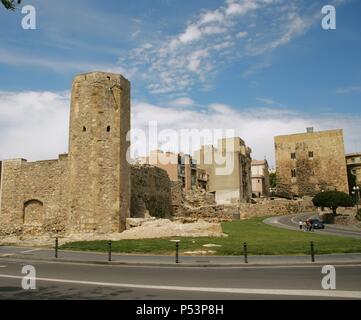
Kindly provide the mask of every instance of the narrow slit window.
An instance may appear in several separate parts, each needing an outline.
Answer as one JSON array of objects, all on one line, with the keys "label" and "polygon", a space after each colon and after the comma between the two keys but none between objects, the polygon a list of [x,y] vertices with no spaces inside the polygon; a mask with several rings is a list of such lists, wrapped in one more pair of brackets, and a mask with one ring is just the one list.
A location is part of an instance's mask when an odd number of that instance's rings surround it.
[{"label": "narrow slit window", "polygon": [[107,128],[107,132],[110,132],[111,131],[111,127],[109,125]]},{"label": "narrow slit window", "polygon": [[291,172],[291,176],[292,178],[296,178],[297,176],[297,174],[296,169],[292,169]]},{"label": "narrow slit window", "polygon": [[85,126],[83,126],[83,132],[86,132],[87,130]]}]

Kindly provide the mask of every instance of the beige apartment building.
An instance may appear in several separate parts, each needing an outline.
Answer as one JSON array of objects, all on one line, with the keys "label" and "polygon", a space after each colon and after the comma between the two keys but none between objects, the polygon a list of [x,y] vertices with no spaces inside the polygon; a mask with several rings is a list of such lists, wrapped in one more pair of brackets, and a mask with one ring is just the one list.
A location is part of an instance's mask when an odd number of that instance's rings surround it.
[{"label": "beige apartment building", "polygon": [[194,155],[198,168],[203,169],[209,176],[208,191],[214,193],[217,204],[235,204],[243,202],[249,202],[252,196],[251,173],[251,150],[240,137],[219,140],[217,148],[213,146],[202,146],[201,150],[196,151]]},{"label": "beige apartment building", "polygon": [[269,197],[270,193],[270,185],[269,170],[269,166],[267,160],[252,160],[251,166],[252,180],[252,190],[253,196],[255,196],[259,198],[262,197]]},{"label": "beige apartment building", "polygon": [[179,153],[165,152],[158,150],[156,150],[149,153],[151,154],[145,159],[145,163],[155,166],[162,169],[166,171],[171,181],[176,182],[178,181],[182,183],[183,190],[190,190],[194,187],[202,188],[207,191],[208,175],[204,170],[197,168],[197,164],[190,155]]},{"label": "beige apartment building", "polygon": [[349,193],[344,146],[343,130],[334,130],[314,132],[313,128],[308,128],[306,133],[302,133],[275,137],[275,142],[277,181],[277,194],[290,197],[295,196],[313,196],[323,190],[336,190]]}]

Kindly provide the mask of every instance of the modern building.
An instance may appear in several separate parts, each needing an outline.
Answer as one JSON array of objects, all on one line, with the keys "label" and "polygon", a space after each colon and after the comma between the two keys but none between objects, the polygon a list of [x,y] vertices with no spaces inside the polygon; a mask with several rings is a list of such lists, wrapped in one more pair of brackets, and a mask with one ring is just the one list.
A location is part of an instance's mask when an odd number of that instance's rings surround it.
[{"label": "modern building", "polygon": [[251,166],[252,180],[252,190],[253,196],[260,198],[261,197],[269,197],[270,193],[270,187],[269,166],[267,160],[252,160]]},{"label": "modern building", "polygon": [[245,143],[240,137],[219,140],[217,148],[213,146],[202,146],[202,148],[194,153],[194,159],[196,160],[198,168],[204,170],[209,176],[208,187],[208,191],[214,193],[217,204],[235,204],[243,202],[249,202],[252,196],[251,173],[251,149],[247,147]]},{"label": "modern building", "polygon": [[277,194],[288,197],[297,196],[313,196],[323,190],[336,190],[348,193],[349,189],[348,184],[344,145],[343,130],[332,130],[328,131],[314,132],[313,128],[308,128],[306,133],[279,136],[275,137],[276,166],[277,176]]},{"label": "modern building", "polygon": [[164,152],[159,150],[155,150],[150,153],[149,157],[146,158],[145,163],[155,166],[164,170],[168,173],[170,180],[176,182],[178,181],[182,183],[183,190],[190,190],[194,187],[198,187],[207,190],[208,176],[205,171],[197,168],[197,164],[190,155],[180,153]]},{"label": "modern building", "polygon": [[357,186],[361,187],[361,152],[359,153],[355,153],[346,155],[346,159],[347,169],[348,174],[349,188],[350,192],[352,191],[353,187]]}]

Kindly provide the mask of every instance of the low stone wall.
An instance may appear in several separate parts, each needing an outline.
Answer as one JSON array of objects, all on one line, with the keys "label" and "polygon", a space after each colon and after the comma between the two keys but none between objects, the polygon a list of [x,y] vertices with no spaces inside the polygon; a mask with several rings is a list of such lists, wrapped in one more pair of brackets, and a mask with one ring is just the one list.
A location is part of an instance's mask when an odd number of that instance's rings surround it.
[{"label": "low stone wall", "polygon": [[166,171],[156,167],[148,165],[132,165],[131,168],[131,217],[142,218],[149,216],[158,217],[158,218],[171,217],[173,210],[172,206],[171,183]]},{"label": "low stone wall", "polygon": [[214,205],[210,205],[212,206],[207,206],[185,210],[174,217],[174,220],[179,221],[183,223],[187,223],[194,222],[198,220],[203,220],[211,223],[232,221],[236,217],[238,216],[238,206]]},{"label": "low stone wall", "polygon": [[313,206],[312,201],[308,200],[294,200],[276,199],[274,200],[266,200],[253,204],[249,203],[245,203],[240,205],[240,218],[245,219],[254,217],[271,216],[283,215],[294,214],[305,212],[316,212],[316,208]]}]

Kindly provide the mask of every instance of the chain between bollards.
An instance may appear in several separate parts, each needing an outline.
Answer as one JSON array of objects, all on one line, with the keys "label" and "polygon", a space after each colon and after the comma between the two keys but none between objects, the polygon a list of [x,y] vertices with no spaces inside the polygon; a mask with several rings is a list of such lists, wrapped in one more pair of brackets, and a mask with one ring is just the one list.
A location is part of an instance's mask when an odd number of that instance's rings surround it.
[{"label": "chain between bollards", "polygon": [[315,262],[315,252],[314,243],[312,240],[310,244],[311,252],[311,258],[312,262]]},{"label": "chain between bollards", "polygon": [[246,242],[245,241],[243,246],[244,250],[244,261],[247,265],[248,263],[248,247]]},{"label": "chain between bollards", "polygon": [[112,241],[108,241],[108,261],[111,262],[112,260]]},{"label": "chain between bollards", "polygon": [[58,237],[56,237],[55,242],[55,257],[57,260],[58,256],[58,248],[59,242],[58,241]]}]

